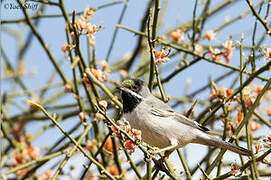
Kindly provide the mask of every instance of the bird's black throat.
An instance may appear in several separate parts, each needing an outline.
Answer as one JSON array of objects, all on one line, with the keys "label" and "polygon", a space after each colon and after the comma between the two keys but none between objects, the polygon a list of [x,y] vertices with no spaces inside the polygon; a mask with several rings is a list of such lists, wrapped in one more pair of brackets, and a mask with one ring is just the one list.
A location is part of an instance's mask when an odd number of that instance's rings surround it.
[{"label": "bird's black throat", "polygon": [[122,96],[123,104],[123,111],[124,113],[128,113],[135,109],[138,104],[141,104],[139,103],[143,100],[142,99],[133,95],[132,94],[125,91],[122,91],[121,96]]}]

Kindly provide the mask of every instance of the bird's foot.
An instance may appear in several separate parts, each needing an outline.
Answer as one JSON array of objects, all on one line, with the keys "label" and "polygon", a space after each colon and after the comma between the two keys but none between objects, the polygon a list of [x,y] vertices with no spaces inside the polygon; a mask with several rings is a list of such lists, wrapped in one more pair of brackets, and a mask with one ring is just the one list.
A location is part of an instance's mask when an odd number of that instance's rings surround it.
[{"label": "bird's foot", "polygon": [[170,155],[174,150],[167,150],[162,158],[164,159],[169,157]]},{"label": "bird's foot", "polygon": [[165,167],[164,162],[164,158],[163,157],[158,160],[154,160],[154,161],[156,168],[164,172],[168,172],[168,169]]},{"label": "bird's foot", "polygon": [[153,148],[149,150],[148,150],[151,155],[155,155],[159,153],[160,153],[160,149],[155,147]]}]

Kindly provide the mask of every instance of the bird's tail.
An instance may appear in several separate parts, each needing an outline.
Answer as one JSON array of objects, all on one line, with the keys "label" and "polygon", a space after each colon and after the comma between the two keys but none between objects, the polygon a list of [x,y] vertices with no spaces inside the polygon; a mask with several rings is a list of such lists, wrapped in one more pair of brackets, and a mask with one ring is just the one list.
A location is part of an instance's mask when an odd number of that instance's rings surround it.
[{"label": "bird's tail", "polygon": [[203,136],[198,137],[198,140],[200,140],[196,142],[205,145],[218,147],[227,149],[231,151],[242,155],[251,156],[252,152],[246,149],[224,141],[210,135],[208,134],[206,134]]}]

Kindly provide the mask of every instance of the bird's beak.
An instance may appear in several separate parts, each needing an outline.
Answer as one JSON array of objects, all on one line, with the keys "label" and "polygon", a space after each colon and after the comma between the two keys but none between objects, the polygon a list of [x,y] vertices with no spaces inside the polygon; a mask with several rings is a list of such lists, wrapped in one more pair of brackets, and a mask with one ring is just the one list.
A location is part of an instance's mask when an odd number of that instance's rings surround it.
[{"label": "bird's beak", "polygon": [[124,92],[130,94],[138,98],[139,99],[144,99],[142,96],[134,92],[128,88],[123,86],[117,86],[116,88],[121,91],[122,94]]},{"label": "bird's beak", "polygon": [[124,91],[126,88],[123,86],[117,86],[116,88],[121,91]]},{"label": "bird's beak", "polygon": [[116,88],[121,91],[127,92],[131,92],[132,91],[127,88],[123,86],[117,86]]}]

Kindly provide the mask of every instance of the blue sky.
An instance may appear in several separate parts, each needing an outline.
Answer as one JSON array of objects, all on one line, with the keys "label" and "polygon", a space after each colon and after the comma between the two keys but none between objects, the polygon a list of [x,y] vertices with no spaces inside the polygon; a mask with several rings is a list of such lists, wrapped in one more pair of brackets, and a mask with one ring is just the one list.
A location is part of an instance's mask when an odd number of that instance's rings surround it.
[{"label": "blue sky", "polygon": [[[191,81],[189,93],[208,83],[208,78],[214,79],[229,71],[217,66],[206,62],[201,62],[182,72],[166,85],[166,91],[167,95],[176,96],[182,96],[186,82]],[[45,85],[48,79],[48,74],[52,73],[54,69],[45,52],[42,48],[35,36],[24,58],[26,67],[27,75],[22,79],[29,89],[34,89]],[[65,22],[63,18],[45,18],[40,21],[38,30],[42,37],[45,41],[57,61],[63,61],[61,68],[70,79],[71,75],[70,63],[61,50],[61,46],[66,43],[65,28]],[[90,23],[98,25],[102,25],[102,29],[95,34],[96,40],[96,52],[97,58],[100,62],[105,59],[116,24],[124,4],[119,4],[99,10],[98,9]],[[3,49],[8,56],[13,66],[17,63],[18,44],[22,44],[25,40],[26,36],[30,31],[29,27],[25,26],[21,23],[19,24],[11,24],[2,26],[1,37],[1,45]],[[177,25],[182,24],[192,19],[193,13],[194,1],[172,0],[169,6],[161,27],[158,34],[161,34]],[[221,44],[231,36],[234,41],[239,41],[241,37],[241,32],[244,32],[245,38],[244,43],[251,46],[251,36],[254,24],[254,17],[249,15],[244,19],[240,20],[226,28],[216,36],[216,39],[212,41],[212,44]],[[134,50],[138,37],[131,33],[124,30],[120,29],[108,64],[112,64],[117,60]],[[121,24],[138,31],[148,0],[137,1],[129,0],[128,7],[125,16]],[[228,7],[223,11],[217,14],[208,21],[203,32],[216,28],[225,22],[226,17],[230,19],[249,9],[245,1],[239,1],[232,6]],[[64,1],[67,12],[71,13],[74,9],[78,12],[83,10],[87,7],[96,7],[113,1],[105,0],[80,1],[66,0]],[[1,11],[1,20],[7,20],[16,19],[24,17],[20,9],[6,9],[3,5],[11,3],[16,4],[15,0],[6,0],[2,2]],[[172,71],[178,63],[178,57],[173,59],[168,63],[163,65],[165,70],[161,77],[164,77]],[[57,130],[51,130],[46,133],[38,140],[45,140],[52,141],[61,133]],[[189,145],[186,151],[192,154],[196,154],[205,148],[195,145]],[[1,84],[2,86],[1,93],[10,91],[12,87],[9,80],[2,80]],[[56,7],[48,7],[43,14],[61,14],[60,9]],[[26,129],[33,133],[39,131],[40,123],[33,123]],[[200,160],[203,153],[196,156],[189,156],[189,164],[194,164]],[[233,55],[231,62],[234,65],[239,65],[239,55],[237,50]],[[20,41],[13,36],[6,32],[5,28],[11,29],[20,34]],[[71,119],[62,124],[65,129],[71,128],[75,120]],[[84,36],[81,41],[83,54],[88,55]],[[63,104],[72,101],[66,97],[60,100],[57,104]],[[227,87],[231,82],[229,77],[229,81],[224,81],[223,84],[218,84],[219,87]],[[209,91],[196,98],[203,99],[207,99]],[[26,99],[26,96],[22,96],[17,99],[19,104],[23,106],[22,100]],[[262,26],[258,23],[258,29],[260,35],[263,30]],[[270,129],[266,129],[259,134],[270,133]],[[120,78],[116,75],[112,75],[113,81]],[[52,95],[55,91],[48,91],[47,97]],[[198,14],[203,7],[201,4],[198,8]],[[54,82],[60,82],[61,78],[57,77]],[[208,45],[209,41],[202,41],[202,44]],[[215,7],[216,3],[211,2],[211,7]],[[270,38],[265,43],[270,46]],[[177,107],[177,111],[181,112],[184,110]],[[30,15],[35,11],[29,10]],[[165,6],[162,0],[161,7]],[[16,92],[22,90],[18,87]],[[19,112],[15,108],[13,112]],[[172,158],[176,159],[176,153]],[[39,146],[40,141],[36,140]],[[31,76],[31,71],[35,74]],[[129,72],[130,76],[134,72]],[[268,71],[265,75],[270,74]],[[3,73],[3,65],[1,69]],[[258,80],[257,83],[262,84]],[[55,136],[51,136],[52,132]],[[257,63],[262,65],[262,62]],[[59,90],[62,88],[55,88]],[[232,155],[236,158],[238,156]]]}]

